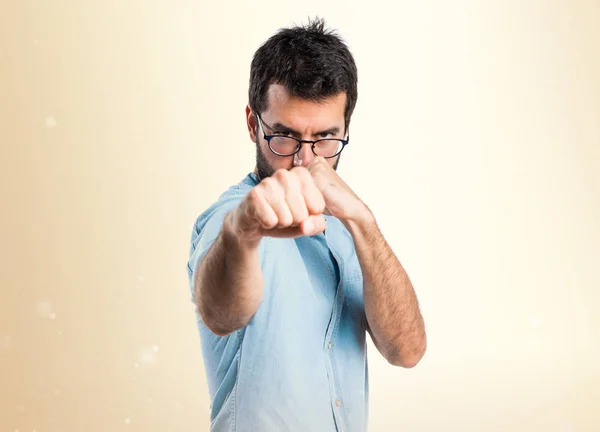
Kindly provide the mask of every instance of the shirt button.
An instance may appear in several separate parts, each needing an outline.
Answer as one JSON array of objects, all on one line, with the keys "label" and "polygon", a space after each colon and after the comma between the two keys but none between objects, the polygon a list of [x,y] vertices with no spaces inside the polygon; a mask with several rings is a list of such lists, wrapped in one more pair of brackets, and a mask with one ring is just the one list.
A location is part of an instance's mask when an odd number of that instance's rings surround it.
[{"label": "shirt button", "polygon": [[330,341],[328,344],[328,349],[331,349],[332,345],[332,344]]},{"label": "shirt button", "polygon": [[339,399],[335,401],[336,405],[336,406],[340,407],[341,406],[341,402]]}]

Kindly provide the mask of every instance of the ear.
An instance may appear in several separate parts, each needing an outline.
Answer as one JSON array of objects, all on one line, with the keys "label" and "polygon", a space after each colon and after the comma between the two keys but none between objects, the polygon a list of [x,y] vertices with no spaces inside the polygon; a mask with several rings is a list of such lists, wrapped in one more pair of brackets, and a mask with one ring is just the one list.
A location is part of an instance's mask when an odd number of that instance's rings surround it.
[{"label": "ear", "polygon": [[257,142],[257,138],[258,126],[256,116],[248,104],[246,107],[246,118],[247,126],[250,138],[254,143]]}]

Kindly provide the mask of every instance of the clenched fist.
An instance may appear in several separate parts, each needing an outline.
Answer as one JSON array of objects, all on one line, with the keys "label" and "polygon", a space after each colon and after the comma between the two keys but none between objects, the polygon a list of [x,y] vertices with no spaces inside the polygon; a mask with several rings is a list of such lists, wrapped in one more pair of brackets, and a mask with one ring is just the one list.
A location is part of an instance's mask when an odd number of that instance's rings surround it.
[{"label": "clenched fist", "polygon": [[262,237],[266,236],[284,238],[290,238],[315,235],[325,230],[325,221],[322,215],[325,210],[325,201],[323,195],[317,186],[308,169],[301,167],[296,167],[290,170],[282,169],[278,170],[270,177],[264,179],[248,193],[242,202],[229,216],[232,229],[240,239],[248,244],[256,246]]},{"label": "clenched fist", "polygon": [[322,157],[316,157],[307,168],[315,184],[323,196],[326,208],[325,214],[332,215],[339,219],[342,223],[346,224],[350,221],[368,221],[372,220],[372,215],[367,207],[354,192],[341,178],[326,160]]}]

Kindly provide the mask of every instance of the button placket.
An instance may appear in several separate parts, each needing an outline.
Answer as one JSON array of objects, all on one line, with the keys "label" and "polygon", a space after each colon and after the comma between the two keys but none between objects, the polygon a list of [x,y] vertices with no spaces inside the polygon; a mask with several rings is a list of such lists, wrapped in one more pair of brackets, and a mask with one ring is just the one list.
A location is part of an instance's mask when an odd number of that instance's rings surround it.
[{"label": "button placket", "polygon": [[337,431],[341,432],[345,431],[345,424],[344,412],[342,409],[342,402],[340,396],[340,391],[336,383],[333,362],[334,352],[329,351],[334,345],[332,341],[335,337],[342,311],[345,294],[343,281],[345,273],[344,264],[340,259],[336,252],[335,248],[328,242],[330,250],[339,268],[339,281],[334,302],[334,312],[333,318],[327,331],[327,351],[331,352],[328,356],[328,366],[331,370],[330,381],[332,401],[334,405],[334,415]]}]

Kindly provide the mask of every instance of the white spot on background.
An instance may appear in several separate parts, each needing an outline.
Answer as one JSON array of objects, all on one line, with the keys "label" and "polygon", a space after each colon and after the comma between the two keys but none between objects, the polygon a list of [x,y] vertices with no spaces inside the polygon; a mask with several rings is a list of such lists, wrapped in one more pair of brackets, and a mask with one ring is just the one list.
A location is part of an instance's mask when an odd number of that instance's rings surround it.
[{"label": "white spot on background", "polygon": [[148,279],[144,276],[139,276],[138,279],[138,281],[143,283],[144,282]]},{"label": "white spot on background", "polygon": [[12,346],[12,340],[11,336],[7,334],[0,338],[0,349],[7,350],[11,348]]},{"label": "white spot on background", "polygon": [[52,320],[54,320],[56,317],[56,313],[53,312],[49,314],[49,318]]},{"label": "white spot on background", "polygon": [[157,358],[157,351],[152,348],[146,348],[141,351],[140,355],[139,362],[143,364],[152,364],[156,362]]},{"label": "white spot on background", "polygon": [[137,364],[136,362],[134,365],[135,368],[138,368],[139,366],[138,362]]},{"label": "white spot on background", "polygon": [[124,419],[124,423],[126,424],[130,424],[131,423],[131,419],[128,417]]},{"label": "white spot on background", "polygon": [[159,348],[157,345],[154,345],[152,348],[154,352],[158,352]]},{"label": "white spot on background", "polygon": [[52,316],[56,317],[53,311],[53,307],[51,303],[47,301],[42,301],[37,304],[37,313],[39,317],[43,318],[47,318],[54,319],[50,317]]},{"label": "white spot on background", "polygon": [[48,128],[54,128],[57,124],[57,122],[55,118],[51,116],[50,116],[46,118],[45,123]]}]

